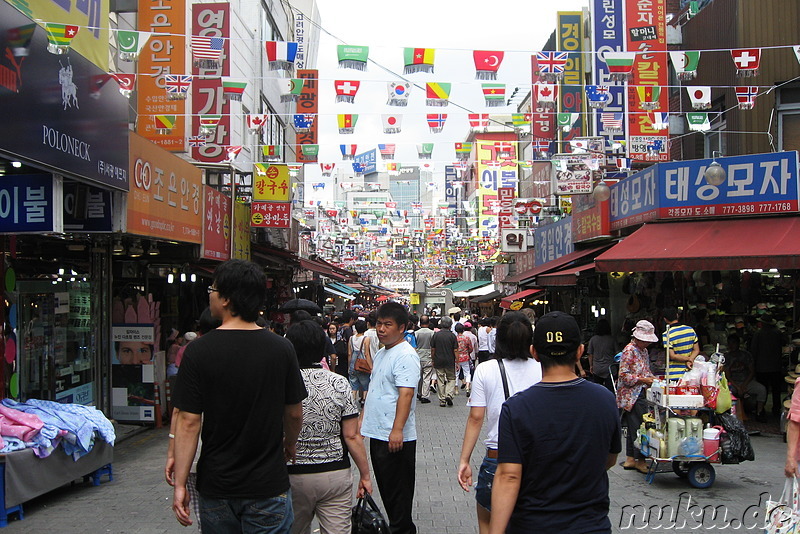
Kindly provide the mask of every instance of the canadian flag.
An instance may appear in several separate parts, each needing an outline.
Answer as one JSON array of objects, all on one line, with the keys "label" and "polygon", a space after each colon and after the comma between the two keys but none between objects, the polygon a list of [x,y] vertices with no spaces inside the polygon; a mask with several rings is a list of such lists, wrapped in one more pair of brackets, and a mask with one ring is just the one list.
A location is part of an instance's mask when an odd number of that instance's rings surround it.
[{"label": "canadian flag", "polygon": [[246,117],[246,121],[248,130],[252,133],[256,133],[260,131],[263,127],[266,122],[267,118],[267,114],[248,114]]},{"label": "canadian flag", "polygon": [[322,176],[330,177],[335,167],[335,163],[320,163],[320,167],[322,172]]},{"label": "canadian flag", "polygon": [[557,96],[558,86],[555,84],[540,82],[534,85],[536,91],[536,95],[537,99],[540,103],[554,103]]}]

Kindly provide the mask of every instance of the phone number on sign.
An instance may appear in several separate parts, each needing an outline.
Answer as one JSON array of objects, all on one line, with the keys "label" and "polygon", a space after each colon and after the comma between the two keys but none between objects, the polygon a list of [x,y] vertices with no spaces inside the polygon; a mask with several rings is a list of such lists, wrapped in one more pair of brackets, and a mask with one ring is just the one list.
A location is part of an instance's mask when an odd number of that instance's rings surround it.
[{"label": "phone number on sign", "polygon": [[796,210],[796,207],[790,202],[777,202],[775,203],[755,203],[747,204],[727,205],[721,206],[721,214],[738,214],[761,213],[787,212]]}]

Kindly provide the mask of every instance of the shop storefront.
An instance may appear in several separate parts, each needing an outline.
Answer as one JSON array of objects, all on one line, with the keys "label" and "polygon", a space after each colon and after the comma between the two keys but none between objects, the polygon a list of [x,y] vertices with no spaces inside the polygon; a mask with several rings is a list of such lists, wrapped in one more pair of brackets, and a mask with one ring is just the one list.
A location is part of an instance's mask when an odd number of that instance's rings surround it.
[{"label": "shop storefront", "polygon": [[[0,2],[0,111],[6,126],[0,130],[0,229],[3,259],[0,271],[5,296],[0,311],[4,325],[4,361],[0,366],[3,395],[18,399],[34,398],[95,405],[106,411],[109,407],[109,390],[103,386],[109,364],[104,358],[108,349],[109,238],[114,208],[113,192],[128,191],[128,100],[120,93],[117,81],[86,57],[107,57],[107,40],[85,41],[60,55],[49,52],[47,32],[9,4]],[[91,54],[102,49],[102,55]]]}]

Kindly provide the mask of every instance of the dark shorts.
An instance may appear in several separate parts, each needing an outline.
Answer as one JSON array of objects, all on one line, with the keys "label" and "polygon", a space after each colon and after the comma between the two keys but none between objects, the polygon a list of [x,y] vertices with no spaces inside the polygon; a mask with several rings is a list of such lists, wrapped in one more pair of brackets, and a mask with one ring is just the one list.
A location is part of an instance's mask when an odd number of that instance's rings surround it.
[{"label": "dark shorts", "polygon": [[497,459],[492,459],[485,456],[480,467],[475,493],[477,503],[487,510],[491,511],[491,494],[493,481],[497,467]]}]

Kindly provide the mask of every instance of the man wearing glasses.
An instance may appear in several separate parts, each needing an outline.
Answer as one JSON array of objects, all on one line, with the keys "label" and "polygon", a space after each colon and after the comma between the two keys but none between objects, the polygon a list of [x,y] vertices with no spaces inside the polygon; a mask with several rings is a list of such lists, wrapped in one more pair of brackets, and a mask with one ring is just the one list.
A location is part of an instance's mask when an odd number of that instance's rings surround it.
[{"label": "man wearing glasses", "polygon": [[191,343],[186,349],[176,384],[175,405],[177,412],[174,439],[174,483],[173,510],[180,525],[191,525],[186,484],[201,430],[203,445],[198,463],[197,488],[200,495],[200,519],[204,533],[289,533],[293,515],[286,462],[294,459],[296,442],[302,423],[302,401],[307,395],[293,347],[289,341],[257,325],[256,321],[266,296],[266,279],[262,269],[254,263],[231,259],[216,268],[213,284],[208,288],[210,315],[223,321],[220,327]]}]

